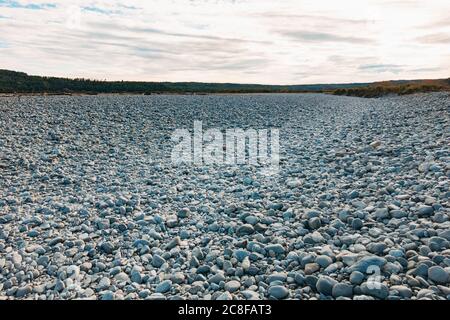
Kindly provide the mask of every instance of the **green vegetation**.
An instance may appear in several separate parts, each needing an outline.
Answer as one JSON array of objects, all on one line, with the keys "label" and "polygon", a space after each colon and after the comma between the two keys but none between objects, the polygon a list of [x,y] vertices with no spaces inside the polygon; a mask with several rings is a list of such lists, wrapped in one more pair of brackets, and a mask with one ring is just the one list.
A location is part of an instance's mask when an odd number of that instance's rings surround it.
[{"label": "green vegetation", "polygon": [[449,79],[429,80],[394,81],[379,82],[371,84],[367,86],[355,88],[340,88],[330,92],[336,95],[342,95],[362,97],[370,98],[391,95],[404,95],[423,92],[450,91],[450,77]]},{"label": "green vegetation", "polygon": [[38,93],[57,94],[80,93],[94,94],[99,93],[137,93],[142,94],[165,93],[274,93],[297,92],[320,92],[334,90],[339,88],[356,87],[367,85],[368,84],[335,84],[303,85],[269,85],[247,84],[219,83],[181,82],[145,82],[123,81],[102,81],[86,79],[72,79],[51,77],[31,76],[25,73],[6,70],[0,70],[0,93]]},{"label": "green vegetation", "polygon": [[337,95],[345,95],[363,97],[378,97],[390,94],[407,94],[419,92],[450,90],[450,79],[431,80],[392,81],[372,83],[328,84],[294,85],[269,85],[247,84],[221,83],[181,82],[146,82],[124,81],[104,81],[85,79],[73,79],[52,77],[30,76],[25,73],[0,69],[0,93],[43,94],[72,94],[81,93],[85,94],[114,93],[154,94],[163,93],[191,93],[195,94],[218,93],[287,93],[320,92],[329,93]]}]

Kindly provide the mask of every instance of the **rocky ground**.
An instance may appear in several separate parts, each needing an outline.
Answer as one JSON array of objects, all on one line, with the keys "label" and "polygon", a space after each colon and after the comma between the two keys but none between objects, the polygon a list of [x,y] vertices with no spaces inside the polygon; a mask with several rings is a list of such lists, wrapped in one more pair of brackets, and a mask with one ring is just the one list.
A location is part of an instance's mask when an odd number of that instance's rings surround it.
[{"label": "rocky ground", "polygon": [[[449,115],[450,97],[446,92],[376,99],[366,99],[320,95],[105,96],[0,98],[0,299],[388,299],[450,299]],[[193,129],[193,120],[203,120],[204,127],[233,128],[280,128],[281,166],[279,174],[272,177],[263,176],[256,166],[172,166],[170,134],[177,128]]]}]

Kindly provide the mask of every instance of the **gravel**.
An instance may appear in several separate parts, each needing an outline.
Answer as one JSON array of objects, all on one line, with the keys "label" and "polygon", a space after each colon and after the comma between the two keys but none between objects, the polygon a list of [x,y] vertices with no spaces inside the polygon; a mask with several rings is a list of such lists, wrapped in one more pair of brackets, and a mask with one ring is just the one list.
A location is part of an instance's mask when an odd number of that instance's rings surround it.
[{"label": "gravel", "polygon": [[[450,298],[449,117],[450,96],[446,93],[430,93],[375,99],[366,99],[318,94],[200,95],[168,95],[134,96],[123,95],[65,96],[0,97],[0,299],[100,299],[104,300],[131,299],[165,300],[170,299],[254,300],[265,299],[420,299],[445,300]],[[202,120],[204,128],[280,129],[280,171],[269,177],[257,166],[220,164],[200,166],[171,164],[170,156],[175,144],[170,138],[175,129],[193,129],[194,120]]]}]

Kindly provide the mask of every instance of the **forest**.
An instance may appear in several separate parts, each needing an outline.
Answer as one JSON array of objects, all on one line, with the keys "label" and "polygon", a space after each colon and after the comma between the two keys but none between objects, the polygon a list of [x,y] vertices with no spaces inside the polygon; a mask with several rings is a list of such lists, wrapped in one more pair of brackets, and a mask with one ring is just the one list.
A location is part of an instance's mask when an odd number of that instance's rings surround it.
[{"label": "forest", "polygon": [[402,95],[420,92],[443,91],[450,91],[450,79],[424,80],[403,80],[366,83],[331,84],[289,85],[272,85],[225,83],[181,82],[108,81],[79,78],[74,79],[55,77],[35,76],[20,72],[0,69],[0,93],[7,94],[90,94],[113,93],[148,94],[159,94],[163,93],[182,94],[235,93],[297,93],[316,92],[372,98],[392,94]]}]

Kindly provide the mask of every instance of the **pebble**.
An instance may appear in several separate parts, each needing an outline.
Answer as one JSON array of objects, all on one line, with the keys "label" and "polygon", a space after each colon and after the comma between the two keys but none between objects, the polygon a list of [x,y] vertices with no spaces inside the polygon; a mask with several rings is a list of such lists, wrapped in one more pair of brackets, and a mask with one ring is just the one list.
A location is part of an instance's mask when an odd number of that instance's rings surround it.
[{"label": "pebble", "polygon": [[254,229],[252,225],[250,224],[244,224],[239,227],[236,232],[238,236],[250,235],[250,234],[254,233]]},{"label": "pebble", "polygon": [[32,289],[30,285],[26,285],[26,286],[18,288],[16,292],[16,297],[18,298],[22,298],[28,295],[32,292]]},{"label": "pebble", "polygon": [[277,255],[280,254],[284,254],[285,252],[285,251],[284,247],[280,244],[272,244],[264,247],[265,251],[270,253],[271,252],[272,252]]},{"label": "pebble", "polygon": [[341,297],[352,297],[353,295],[353,286],[349,284],[343,283],[337,283],[333,286],[332,291],[332,296],[336,298]]},{"label": "pebble", "polygon": [[224,292],[220,294],[216,299],[217,300],[233,300],[233,299],[232,295],[228,292]]},{"label": "pebble", "polygon": [[166,262],[164,258],[157,254],[156,254],[154,255],[153,256],[152,261],[152,265],[157,268],[159,268]]},{"label": "pebble", "polygon": [[433,207],[426,205],[422,205],[421,207],[420,205],[417,211],[419,217],[427,217],[431,216],[434,211]]},{"label": "pebble", "polygon": [[240,282],[235,280],[232,280],[225,283],[225,290],[231,293],[232,293],[239,290],[240,286],[241,286]]},{"label": "pebble", "polygon": [[411,298],[413,295],[413,293],[411,289],[406,286],[402,285],[395,285],[390,287],[390,290],[398,291],[400,296],[407,299]]},{"label": "pebble", "polygon": [[128,283],[130,281],[129,276],[125,273],[123,272],[121,272],[117,274],[114,277],[114,279],[118,282],[126,282]]},{"label": "pebble", "polygon": [[438,284],[446,284],[450,282],[450,275],[448,271],[447,271],[443,268],[439,266],[433,266],[428,269],[428,279],[429,279]]},{"label": "pebble", "polygon": [[361,292],[365,295],[366,295],[372,296],[379,299],[385,299],[387,298],[389,294],[389,290],[387,286],[383,283],[377,282],[373,282],[367,283],[369,282],[364,282],[361,286]]},{"label": "pebble", "polygon": [[383,266],[388,262],[385,258],[376,256],[366,256],[364,257],[363,257],[353,265],[349,268],[350,272],[357,271],[364,273],[368,270],[369,267],[373,268],[374,267],[379,267],[379,268]]},{"label": "pebble", "polygon": [[319,229],[321,226],[321,222],[320,218],[316,217],[312,217],[314,218],[311,218],[308,222],[309,227],[312,229]]},{"label": "pebble", "polygon": [[172,281],[170,280],[167,280],[163,281],[156,286],[155,291],[157,293],[166,293],[171,290],[172,286]]},{"label": "pebble", "polygon": [[333,261],[329,256],[323,255],[321,255],[316,258],[315,263],[317,263],[321,268],[325,268],[329,266],[329,265],[333,263]]},{"label": "pebble", "polygon": [[338,282],[330,277],[326,276],[320,276],[316,284],[317,291],[327,296],[331,296],[333,288]]},{"label": "pebble", "polygon": [[283,286],[277,285],[276,285],[269,287],[269,288],[268,292],[269,296],[273,297],[277,299],[284,299],[289,296],[289,292],[288,289]]},{"label": "pebble", "polygon": [[355,285],[359,285],[360,284],[364,281],[365,277],[365,275],[361,272],[357,271],[353,271],[350,275],[349,281],[350,279],[351,284]]}]

